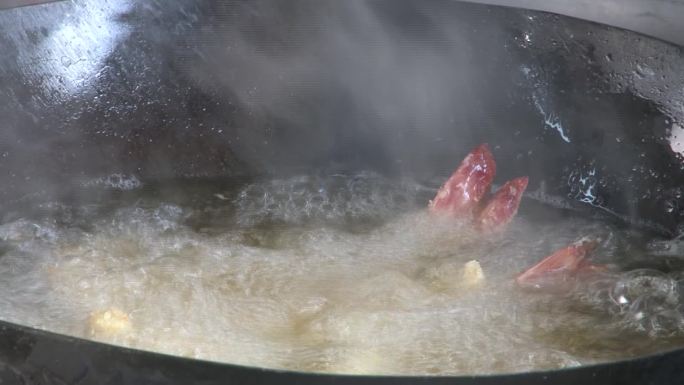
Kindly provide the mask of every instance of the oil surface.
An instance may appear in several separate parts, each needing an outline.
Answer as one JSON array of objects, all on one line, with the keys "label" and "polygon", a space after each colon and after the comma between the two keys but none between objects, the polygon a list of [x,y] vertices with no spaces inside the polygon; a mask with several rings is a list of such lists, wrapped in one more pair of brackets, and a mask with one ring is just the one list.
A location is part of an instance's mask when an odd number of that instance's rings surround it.
[{"label": "oil surface", "polygon": [[[262,181],[180,182],[112,190],[122,183],[89,184],[91,198],[40,203],[28,210],[6,213],[0,230],[0,317],[5,320],[52,331],[142,349],[190,357],[264,367],[342,373],[407,374],[477,374],[552,369],[631,357],[681,345],[684,329],[680,293],[682,276],[677,268],[659,266],[644,255],[641,246],[647,235],[524,200],[520,214],[502,234],[483,236],[462,222],[432,217],[424,209],[435,190],[410,181],[391,181],[371,173],[353,175],[307,176]],[[561,291],[529,292],[516,288],[513,277],[545,256],[587,234],[604,239],[593,259],[614,265],[613,270],[575,283]],[[473,281],[464,270],[468,261],[478,261],[485,279]]]}]

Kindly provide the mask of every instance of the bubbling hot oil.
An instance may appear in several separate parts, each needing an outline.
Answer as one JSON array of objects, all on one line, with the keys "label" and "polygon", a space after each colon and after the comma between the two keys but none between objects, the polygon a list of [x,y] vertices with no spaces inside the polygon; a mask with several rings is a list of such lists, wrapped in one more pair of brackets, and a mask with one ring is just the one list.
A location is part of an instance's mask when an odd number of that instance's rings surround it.
[{"label": "bubbling hot oil", "polygon": [[[551,369],[623,358],[676,346],[684,335],[677,274],[644,269],[595,277],[565,294],[523,292],[514,287],[513,276],[549,253],[586,234],[607,234],[601,253],[607,262],[625,258],[629,236],[610,225],[566,215],[546,207],[541,216],[521,213],[503,234],[482,236],[462,223],[430,217],[424,208],[433,190],[411,182],[394,183],[372,173],[351,176],[305,177],[247,183],[228,190],[208,184],[176,189],[162,188],[126,192],[116,200],[105,199],[78,205],[51,202],[38,207],[41,214],[18,218],[0,225],[0,316],[7,321],[125,346],[183,356],[255,366],[322,372],[390,374],[476,374]],[[470,279],[466,271],[476,260],[484,273],[484,280]]]}]

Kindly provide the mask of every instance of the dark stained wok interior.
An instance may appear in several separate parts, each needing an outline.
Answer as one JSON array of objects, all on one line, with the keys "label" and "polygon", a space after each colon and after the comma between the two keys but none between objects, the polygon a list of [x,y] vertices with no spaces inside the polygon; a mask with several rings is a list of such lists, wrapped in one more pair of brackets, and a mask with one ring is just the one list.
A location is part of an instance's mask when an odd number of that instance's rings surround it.
[{"label": "dark stained wok interior", "polygon": [[[684,347],[684,243],[678,239],[684,232],[684,57],[680,47],[628,31],[546,13],[441,0],[415,1],[192,1],[96,2],[83,0],[0,11],[0,263],[0,319],[17,325],[149,351],[241,365],[312,372],[397,375],[478,375],[568,368],[638,357]],[[426,204],[471,148],[488,142],[497,161],[497,183],[525,174],[530,180],[518,216],[502,234],[483,235],[460,223],[434,221],[426,213]],[[515,287],[514,276],[550,253],[588,234],[602,239],[592,258],[612,269],[558,290],[525,291]],[[483,282],[466,283],[471,260],[483,269]]]}]

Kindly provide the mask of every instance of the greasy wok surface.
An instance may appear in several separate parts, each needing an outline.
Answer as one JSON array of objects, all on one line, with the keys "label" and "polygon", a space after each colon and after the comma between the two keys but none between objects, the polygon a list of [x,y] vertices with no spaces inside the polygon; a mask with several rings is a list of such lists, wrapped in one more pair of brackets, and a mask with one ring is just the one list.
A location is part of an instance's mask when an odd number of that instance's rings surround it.
[{"label": "greasy wok surface", "polygon": [[215,3],[211,2],[115,2],[101,7],[87,1],[57,3],[7,10],[0,13],[0,46],[6,54],[0,60],[1,143],[0,190],[5,205],[27,195],[56,194],[62,187],[118,173],[148,180],[163,178],[290,174],[313,167],[341,171],[372,169],[385,174],[440,179],[450,173],[462,154],[479,143],[488,142],[505,161],[498,171],[501,178],[529,175],[529,190],[609,210],[632,221],[647,221],[673,236],[682,215],[680,144],[682,51],[677,47],[630,33],[572,19],[540,13],[447,1],[410,2],[311,2],[303,0],[281,8],[268,1]]}]

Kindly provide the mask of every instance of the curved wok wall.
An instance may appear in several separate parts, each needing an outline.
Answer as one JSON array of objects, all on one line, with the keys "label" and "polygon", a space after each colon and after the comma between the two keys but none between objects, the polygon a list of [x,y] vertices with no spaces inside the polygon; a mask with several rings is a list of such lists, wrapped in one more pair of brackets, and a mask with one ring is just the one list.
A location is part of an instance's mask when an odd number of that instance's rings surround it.
[{"label": "curved wok wall", "polygon": [[447,1],[294,1],[286,5],[273,1],[114,1],[103,3],[83,0],[7,10],[0,12],[0,192],[5,204],[77,185],[89,179],[117,173],[148,179],[294,173],[312,167],[338,171],[371,168],[387,173],[437,181],[451,171],[470,147],[485,140],[493,146],[504,176],[527,174],[531,176],[531,190],[607,209],[628,218],[652,221],[667,235],[674,235],[684,213],[683,175],[678,138],[683,111],[682,49],[628,32],[548,14]]},{"label": "curved wok wall", "polygon": [[342,384],[359,385],[410,385],[419,384],[442,385],[573,385],[577,384],[604,385],[681,384],[684,379],[684,372],[681,368],[684,354],[681,350],[633,360],[554,371],[523,373],[511,375],[449,377],[346,376],[278,371],[193,360],[122,348],[38,331],[15,325],[0,322],[0,379],[3,383],[42,384],[112,384],[159,384],[170,385],[201,384],[210,385],[227,384],[254,385],[259,384],[338,385]]}]

